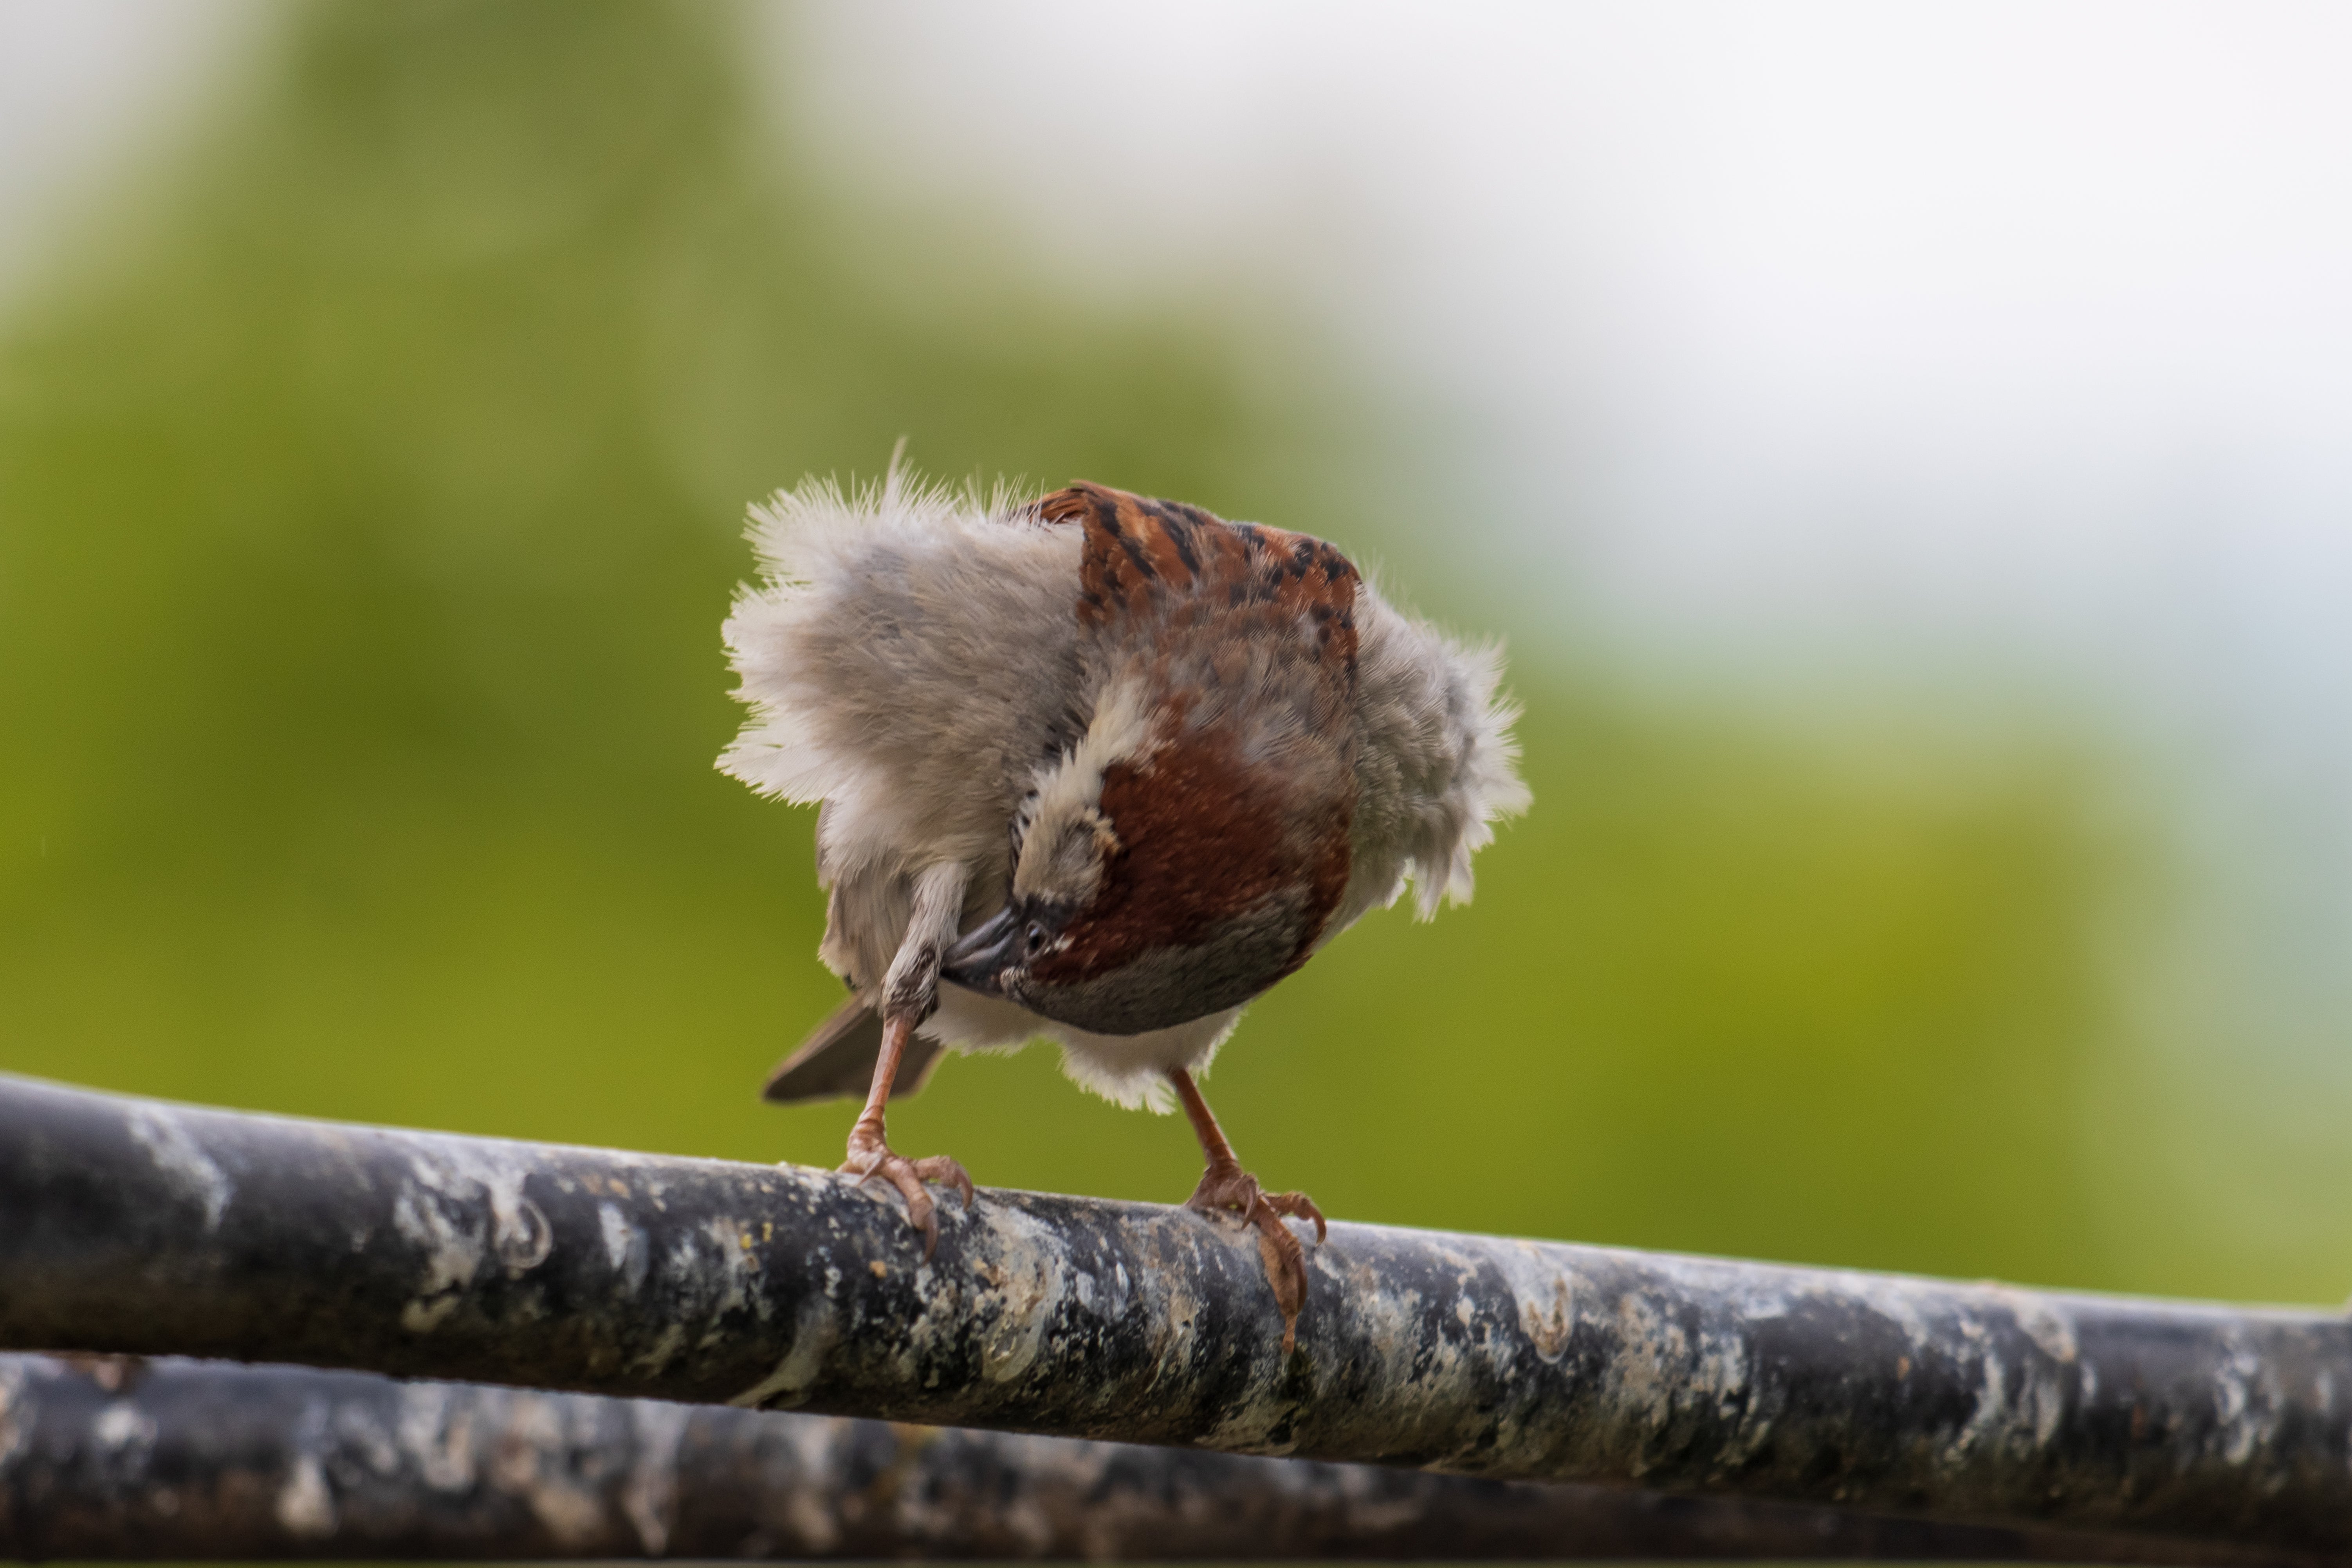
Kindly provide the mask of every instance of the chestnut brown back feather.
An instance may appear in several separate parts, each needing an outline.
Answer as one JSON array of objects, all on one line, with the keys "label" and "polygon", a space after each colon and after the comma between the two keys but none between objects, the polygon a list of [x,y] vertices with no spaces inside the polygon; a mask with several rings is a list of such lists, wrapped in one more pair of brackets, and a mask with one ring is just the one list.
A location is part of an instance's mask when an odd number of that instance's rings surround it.
[{"label": "chestnut brown back feather", "polygon": [[1343,554],[1329,543],[1307,535],[1254,524],[1232,524],[1189,504],[1148,499],[1082,480],[1039,501],[1039,515],[1051,524],[1078,523],[1084,536],[1078,617],[1087,629],[1164,613],[1176,599],[1222,600],[1229,610],[1259,605],[1314,619],[1320,646],[1352,681],[1358,647],[1353,615],[1358,573]]},{"label": "chestnut brown back feather", "polygon": [[1117,969],[1152,947],[1190,945],[1278,896],[1305,894],[1296,946],[1266,985],[1305,963],[1349,879],[1353,770],[1317,771],[1316,791],[1303,797],[1296,780],[1245,755],[1234,723],[1198,721],[1249,698],[1201,689],[1234,682],[1254,668],[1250,648],[1271,649],[1285,668],[1309,667],[1316,712],[1301,715],[1318,732],[1351,710],[1357,670],[1356,570],[1333,545],[1304,534],[1222,520],[1200,509],[1080,482],[1044,499],[1037,510],[1046,522],[1081,527],[1084,540],[1077,619],[1089,633],[1155,650],[1155,745],[1144,757],[1104,769],[1100,806],[1119,839],[1096,899],[1065,948],[1035,964],[1035,978],[1047,984],[1074,984]]}]

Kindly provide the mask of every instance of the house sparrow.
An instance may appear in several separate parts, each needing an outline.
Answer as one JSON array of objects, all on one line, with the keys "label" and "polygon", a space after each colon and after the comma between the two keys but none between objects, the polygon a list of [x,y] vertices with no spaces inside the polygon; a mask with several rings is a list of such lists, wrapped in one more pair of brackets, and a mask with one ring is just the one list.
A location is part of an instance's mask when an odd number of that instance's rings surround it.
[{"label": "house sparrow", "polygon": [[740,593],[723,631],[751,716],[719,765],[764,795],[818,804],[818,868],[830,905],[820,956],[854,994],[771,1078],[765,1097],[781,1102],[866,1092],[842,1170],[896,1185],[929,1256],[938,1228],[926,1183],[948,1184],[972,1204],[971,1178],[952,1158],[905,1159],[885,1141],[887,1100],[921,1087],[940,1053],[1057,1040],[1069,1077],[1123,1105],[1184,1108],[1208,1162],[1189,1205],[1252,1224],[1290,1341],[1306,1292],[1305,1256],[1285,1216],[1325,1223],[1303,1194],[1266,1194],[1242,1167],[1194,1083],[1248,1004],[1368,910],[1394,901],[1411,878],[1421,916],[1471,892],[1470,856],[1529,797],[1517,777],[1497,650],[1463,647],[1388,605],[1338,550],[1318,540],[1086,483],[1017,504],[912,483],[894,466],[879,488],[850,495],[814,479],[755,510],[752,537],[767,576]]}]

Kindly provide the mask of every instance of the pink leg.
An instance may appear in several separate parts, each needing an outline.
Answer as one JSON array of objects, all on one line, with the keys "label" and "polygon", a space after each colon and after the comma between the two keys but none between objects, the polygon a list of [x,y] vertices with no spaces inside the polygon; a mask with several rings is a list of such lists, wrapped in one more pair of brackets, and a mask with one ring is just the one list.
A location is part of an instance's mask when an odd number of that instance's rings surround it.
[{"label": "pink leg", "polygon": [[1185,1205],[1208,1213],[1234,1214],[1256,1227],[1262,1261],[1285,1323],[1283,1351],[1286,1354],[1294,1348],[1296,1322],[1305,1303],[1307,1281],[1302,1245],[1282,1222],[1285,1215],[1312,1221],[1319,1242],[1328,1234],[1324,1216],[1305,1194],[1298,1193],[1264,1194],[1256,1179],[1244,1170],[1188,1070],[1171,1068],[1169,1075],[1207,1158],[1205,1173]]},{"label": "pink leg", "polygon": [[924,1235],[924,1257],[928,1261],[936,1248],[939,1232],[933,1202],[924,1184],[940,1181],[957,1188],[968,1210],[975,1200],[971,1177],[955,1159],[942,1155],[910,1161],[890,1150],[886,1140],[885,1113],[904,1049],[917,1017],[901,1011],[885,1016],[883,1039],[867,1102],[847,1138],[847,1159],[840,1170],[866,1181],[878,1174],[897,1187],[907,1202],[908,1221]]}]

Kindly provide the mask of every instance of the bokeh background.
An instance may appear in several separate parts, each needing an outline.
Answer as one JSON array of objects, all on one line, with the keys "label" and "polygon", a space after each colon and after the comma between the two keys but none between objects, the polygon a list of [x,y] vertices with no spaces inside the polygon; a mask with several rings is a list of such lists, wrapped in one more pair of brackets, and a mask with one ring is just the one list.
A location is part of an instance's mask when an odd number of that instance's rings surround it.
[{"label": "bokeh background", "polygon": [[[754,800],[710,765],[736,723],[717,626],[748,560],[744,503],[809,472],[872,476],[901,436],[933,474],[1098,479],[1332,537],[1449,625],[1509,638],[1534,810],[1482,858],[1477,902],[1419,927],[1401,910],[1372,919],[1254,1009],[1209,1087],[1246,1159],[1348,1217],[2102,1288],[2320,1301],[2352,1291],[2352,310],[2344,15],[2280,6],[1149,6],[10,0],[0,5],[0,1068],[105,1087],[285,1111],[749,1158],[835,1162],[850,1108],[766,1109],[757,1083],[838,994],[819,966],[808,814]],[[892,1120],[899,1148],[957,1152],[983,1182],[1176,1200],[1198,1173],[1181,1121],[1116,1110],[1066,1085],[1047,1051],[952,1062]]]}]

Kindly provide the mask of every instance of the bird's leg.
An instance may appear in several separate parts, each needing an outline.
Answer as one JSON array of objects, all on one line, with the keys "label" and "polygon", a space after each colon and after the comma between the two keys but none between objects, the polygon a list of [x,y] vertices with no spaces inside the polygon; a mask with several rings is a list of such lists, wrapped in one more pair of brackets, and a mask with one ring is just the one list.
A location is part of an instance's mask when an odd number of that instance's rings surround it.
[{"label": "bird's leg", "polygon": [[848,1136],[846,1160],[841,1170],[864,1181],[878,1175],[890,1182],[906,1198],[908,1221],[924,1235],[924,1258],[930,1258],[938,1242],[938,1226],[933,1201],[924,1186],[927,1182],[940,1181],[956,1187],[968,1209],[975,1200],[972,1183],[958,1161],[944,1155],[910,1160],[891,1151],[886,1138],[885,1111],[906,1042],[920,1014],[893,1011],[885,1015],[883,1040],[867,1103]]},{"label": "bird's leg", "polygon": [[1235,1214],[1255,1226],[1263,1265],[1285,1323],[1283,1351],[1286,1355],[1294,1348],[1296,1321],[1305,1303],[1307,1283],[1303,1247],[1283,1222],[1284,1215],[1312,1221],[1319,1242],[1328,1235],[1325,1219],[1314,1204],[1302,1193],[1266,1194],[1240,1163],[1189,1072],[1178,1068],[1167,1072],[1206,1156],[1206,1170],[1185,1205],[1209,1214]]},{"label": "bird's leg", "polygon": [[924,1184],[940,1181],[957,1188],[968,1210],[975,1201],[972,1182],[959,1162],[945,1155],[910,1161],[890,1150],[886,1138],[886,1110],[908,1037],[937,1005],[937,983],[942,952],[956,934],[964,879],[961,866],[935,867],[918,879],[909,928],[886,977],[882,997],[883,1037],[868,1099],[847,1140],[847,1159],[840,1170],[866,1181],[878,1175],[890,1182],[905,1197],[909,1223],[923,1233],[925,1259],[931,1258],[939,1238],[935,1207]]}]

